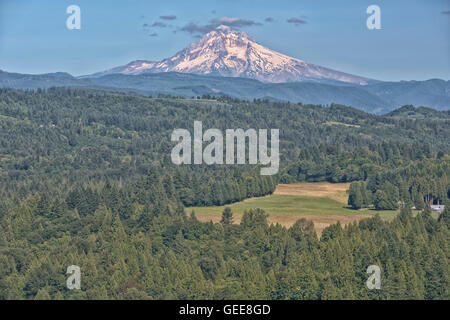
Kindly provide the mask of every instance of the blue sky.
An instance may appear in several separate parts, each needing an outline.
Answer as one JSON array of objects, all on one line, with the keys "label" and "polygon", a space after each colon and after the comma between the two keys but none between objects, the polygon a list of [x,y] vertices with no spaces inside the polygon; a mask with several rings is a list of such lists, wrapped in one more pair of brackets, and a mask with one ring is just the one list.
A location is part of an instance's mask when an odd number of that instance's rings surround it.
[{"label": "blue sky", "polygon": [[[295,0],[284,0],[270,1],[256,0],[188,1],[130,0],[126,1],[88,0],[0,0],[0,69],[11,72],[30,73],[41,73],[65,71],[75,75],[88,74],[124,64],[136,59],[159,60],[169,57],[197,39],[200,33],[189,33],[194,29],[202,29],[223,17],[238,18],[238,29],[247,32],[258,42],[272,49],[308,62],[346,72],[381,80],[421,80],[433,78],[450,79],[450,0],[444,0]],[[373,3],[381,7],[381,30],[368,30],[366,26],[366,8]],[[81,30],[67,30],[66,25],[66,8],[73,3],[81,8]],[[301,23],[288,23],[289,19]]]}]

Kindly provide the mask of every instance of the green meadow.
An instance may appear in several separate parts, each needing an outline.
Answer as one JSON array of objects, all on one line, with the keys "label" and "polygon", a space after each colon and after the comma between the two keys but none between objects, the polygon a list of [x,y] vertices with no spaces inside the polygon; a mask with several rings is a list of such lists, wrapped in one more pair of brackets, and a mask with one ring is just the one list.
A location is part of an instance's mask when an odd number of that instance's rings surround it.
[{"label": "green meadow", "polygon": [[[355,210],[348,208],[341,202],[325,197],[315,197],[284,195],[271,195],[269,196],[246,199],[246,200],[228,205],[227,206],[231,208],[233,213],[237,214],[241,214],[246,210],[253,208],[260,208],[270,214],[303,215],[334,215],[338,216],[359,215],[374,215],[379,214],[383,219],[390,220],[394,218],[398,211]],[[209,207],[194,207],[186,208],[186,212],[190,213],[193,209],[196,214],[221,214],[226,206],[211,206]]]}]

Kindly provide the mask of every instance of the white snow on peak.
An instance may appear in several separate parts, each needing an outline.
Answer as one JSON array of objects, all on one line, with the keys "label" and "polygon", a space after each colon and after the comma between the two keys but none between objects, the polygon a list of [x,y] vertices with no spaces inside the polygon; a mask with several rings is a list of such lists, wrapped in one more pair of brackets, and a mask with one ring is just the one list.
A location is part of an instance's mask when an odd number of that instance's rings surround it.
[{"label": "white snow on peak", "polygon": [[231,29],[229,26],[225,25],[220,25],[215,29],[218,30],[230,31]]}]

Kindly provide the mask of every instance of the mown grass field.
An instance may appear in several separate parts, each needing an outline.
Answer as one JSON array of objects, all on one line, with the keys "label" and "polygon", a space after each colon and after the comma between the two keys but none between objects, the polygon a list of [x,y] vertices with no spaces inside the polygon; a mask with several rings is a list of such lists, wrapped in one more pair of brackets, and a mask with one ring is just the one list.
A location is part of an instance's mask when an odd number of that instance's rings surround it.
[{"label": "mown grass field", "polygon": [[[313,221],[319,234],[326,227],[339,221],[343,225],[379,214],[383,219],[392,220],[399,211],[354,210],[347,207],[347,191],[349,187],[349,183],[339,183],[335,184],[327,183],[298,183],[300,184],[278,185],[273,195],[263,197],[247,199],[241,202],[228,205],[232,210],[234,217],[234,223],[239,223],[245,210],[253,208],[261,208],[269,214],[268,223],[279,223],[287,227],[292,226],[299,218],[305,218]],[[208,221],[219,222],[225,206],[216,206],[212,207],[198,207],[186,208],[187,214],[194,210],[197,217],[200,221]]]}]

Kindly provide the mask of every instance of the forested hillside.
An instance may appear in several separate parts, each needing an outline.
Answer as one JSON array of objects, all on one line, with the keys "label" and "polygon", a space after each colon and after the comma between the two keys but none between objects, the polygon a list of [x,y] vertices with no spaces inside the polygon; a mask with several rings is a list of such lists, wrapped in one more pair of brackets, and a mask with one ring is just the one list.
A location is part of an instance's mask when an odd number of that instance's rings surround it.
[{"label": "forested hillside", "polygon": [[[162,174],[171,176],[186,205],[221,204],[245,197],[266,194],[273,190],[277,177],[261,178],[258,168],[243,166],[174,166],[170,160],[170,151],[174,144],[170,142],[170,135],[174,128],[185,128],[192,131],[194,120],[202,120],[204,128],[217,128],[223,130],[230,128],[280,129],[280,163],[294,179],[302,181],[304,173],[294,172],[290,166],[302,165],[312,169],[313,173],[306,173],[306,181],[323,181],[340,182],[364,179],[368,176],[363,171],[392,167],[422,158],[435,157],[437,152],[448,154],[450,146],[450,118],[430,119],[409,119],[375,116],[352,108],[336,105],[330,107],[261,101],[249,102],[225,98],[217,100],[207,99],[194,100],[165,98],[155,98],[79,89],[51,89],[47,92],[27,92],[4,89],[0,91],[0,126],[1,181],[17,194],[48,189],[48,185],[59,184],[58,190],[71,189],[75,184],[110,180],[119,183],[130,181],[146,172],[150,166],[159,167]],[[234,194],[219,200],[213,193],[204,198],[204,192],[215,189],[233,189]],[[192,191],[192,186],[198,186],[199,190]]]},{"label": "forested hillside", "polygon": [[[54,88],[47,91],[23,91],[0,88],[0,299],[232,299],[450,299],[449,236],[450,219],[449,204],[437,220],[431,217],[427,203],[447,203],[450,193],[450,119],[446,113],[430,116],[402,117],[404,110],[396,115],[378,116],[340,105],[327,107],[256,100],[251,102],[227,98],[186,99],[169,97],[155,98],[95,90]],[[200,223],[187,207],[226,204],[248,198],[272,193],[277,183],[299,181],[354,182],[350,194],[358,198],[355,209],[371,205],[381,209],[393,204],[403,210],[391,223],[377,217],[344,227],[334,225],[326,228],[318,238],[311,222],[302,219],[289,229],[267,223],[267,213],[255,208],[245,214],[240,225],[232,224],[232,213],[226,211],[220,224]],[[170,135],[175,128],[193,129],[194,120],[203,121],[203,128],[280,129],[280,173],[274,176],[260,176],[258,166],[242,165],[238,166],[174,165],[170,159],[171,148]],[[82,267],[82,291],[65,289],[66,267],[73,264]],[[381,266],[383,289],[372,291],[366,289],[366,267],[372,264]],[[423,212],[413,216],[410,205],[424,208]],[[428,110],[420,109],[422,116]]]}]

